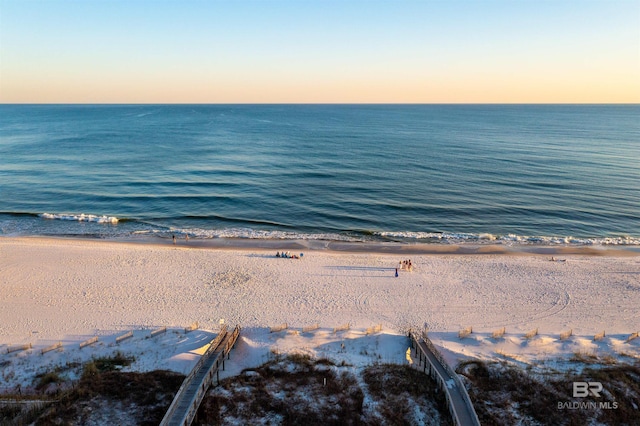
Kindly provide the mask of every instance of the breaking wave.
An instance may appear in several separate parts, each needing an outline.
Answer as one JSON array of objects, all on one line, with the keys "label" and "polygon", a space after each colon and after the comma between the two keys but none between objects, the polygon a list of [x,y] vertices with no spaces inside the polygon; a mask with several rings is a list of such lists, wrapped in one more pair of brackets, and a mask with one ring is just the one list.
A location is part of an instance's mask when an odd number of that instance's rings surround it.
[{"label": "breaking wave", "polygon": [[70,221],[87,222],[91,222],[109,224],[116,224],[120,221],[117,217],[109,216],[102,216],[87,214],[59,214],[43,213],[39,215],[42,219],[55,220],[63,220]]},{"label": "breaking wave", "polygon": [[499,235],[495,235],[488,233],[445,233],[423,232],[377,232],[373,234],[386,238],[391,239],[425,241],[448,243],[487,243],[491,242],[519,244],[526,245],[534,244],[541,245],[640,245],[640,238],[637,237],[625,236],[589,238],[568,236],[532,236],[511,234]]}]

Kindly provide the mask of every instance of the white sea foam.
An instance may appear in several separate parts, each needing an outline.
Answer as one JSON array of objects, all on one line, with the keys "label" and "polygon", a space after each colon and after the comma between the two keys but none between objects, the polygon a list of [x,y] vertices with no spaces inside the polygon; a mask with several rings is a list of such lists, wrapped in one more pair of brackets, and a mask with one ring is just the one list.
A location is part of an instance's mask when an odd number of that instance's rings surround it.
[{"label": "white sea foam", "polygon": [[529,244],[552,245],[640,245],[640,238],[627,236],[595,238],[579,238],[571,236],[532,236],[511,234],[501,235],[495,235],[488,233],[473,234],[471,233],[443,233],[421,232],[378,232],[373,235],[389,238],[425,240],[437,240],[444,243],[448,242],[453,243],[476,242],[480,243],[487,242],[496,242],[528,245]]},{"label": "white sea foam", "polygon": [[[170,227],[155,224],[146,229],[127,230],[136,235],[151,235],[166,237],[174,234],[182,236],[187,235],[191,238],[207,239],[218,238],[262,239],[281,240],[305,240],[351,242],[364,242],[379,241],[380,238],[398,240],[409,243],[420,242],[447,244],[495,244],[518,245],[566,245],[613,246],[640,246],[640,237],[626,236],[604,237],[594,237],[590,238],[567,236],[538,236],[511,234],[496,235],[488,233],[425,232],[403,231],[385,231],[371,232],[368,236],[358,232],[348,233],[310,233],[269,229],[254,229],[247,227],[238,227],[217,229]],[[44,213],[38,216],[45,219],[112,224],[116,224],[121,220],[116,217],[81,214],[56,214]]]},{"label": "white sea foam", "polygon": [[495,241],[498,237],[488,233],[477,234],[465,233],[445,233],[423,232],[407,232],[401,231],[399,232],[377,232],[373,234],[383,237],[392,238],[427,240],[456,241]]},{"label": "white sea foam", "polygon": [[69,221],[90,222],[102,223],[111,224],[116,224],[120,221],[117,217],[109,216],[104,216],[81,214],[59,214],[43,213],[39,215],[39,216],[45,219],[54,220],[65,220]]},{"label": "white sea foam", "polygon": [[191,238],[202,239],[225,238],[258,239],[281,240],[310,240],[329,241],[352,242],[363,242],[367,240],[352,236],[333,233],[322,233],[312,234],[271,230],[257,230],[246,228],[213,229],[191,228],[175,228],[173,227],[166,230],[155,229],[151,230],[137,230],[132,233],[136,235],[153,235],[163,237],[174,235],[182,236],[187,235]]},{"label": "white sea foam", "polygon": [[173,229],[170,231],[188,235],[197,238],[235,238],[258,239],[304,240],[316,240],[339,241],[356,242],[365,240],[362,238],[355,238],[351,236],[332,233],[326,233],[310,234],[304,233],[273,230],[259,230],[247,228],[234,228],[210,230],[195,228],[188,229]]}]

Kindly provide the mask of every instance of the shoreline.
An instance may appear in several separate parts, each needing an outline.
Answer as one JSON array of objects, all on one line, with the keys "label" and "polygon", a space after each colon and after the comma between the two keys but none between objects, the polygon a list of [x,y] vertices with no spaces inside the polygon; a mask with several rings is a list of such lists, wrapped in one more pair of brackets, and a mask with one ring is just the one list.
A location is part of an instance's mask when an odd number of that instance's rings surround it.
[{"label": "shoreline", "polygon": [[559,255],[629,257],[640,256],[640,246],[598,245],[555,245],[475,243],[459,244],[380,242],[348,242],[321,240],[290,240],[234,238],[192,239],[187,240],[180,238],[173,244],[172,240],[151,237],[140,238],[107,239],[77,236],[0,236],[0,240],[20,242],[20,240],[50,242],[78,242],[165,247],[174,247],[213,250],[238,250],[305,251],[334,253],[408,255],[501,255],[532,256],[541,255],[552,256]]}]

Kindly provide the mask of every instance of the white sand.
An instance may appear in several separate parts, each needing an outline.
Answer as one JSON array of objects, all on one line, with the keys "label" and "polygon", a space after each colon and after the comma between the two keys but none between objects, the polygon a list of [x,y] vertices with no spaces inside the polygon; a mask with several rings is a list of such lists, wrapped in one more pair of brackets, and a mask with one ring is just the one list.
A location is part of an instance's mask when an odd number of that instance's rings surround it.
[{"label": "white sand", "polygon": [[[600,256],[572,254],[560,257],[567,262],[552,262],[549,255],[489,255],[342,253],[321,250],[305,251],[302,260],[275,258],[275,251],[192,248],[182,240],[178,246],[35,238],[0,238],[0,363],[5,363],[0,388],[28,382],[29,375],[52,364],[80,360],[118,349],[136,356],[135,370],[166,368],[188,373],[205,343],[214,336],[221,319],[231,326],[239,324],[244,329],[227,375],[266,360],[272,351],[299,351],[364,363],[373,359],[405,363],[406,340],[403,335],[409,328],[420,329],[426,324],[434,341],[453,363],[464,357],[506,358],[524,362],[581,352],[640,357],[640,339],[625,343],[627,336],[640,330],[640,256]],[[415,271],[393,276],[399,260],[411,258]],[[386,334],[363,338],[365,329],[381,323]],[[60,340],[65,349],[41,356],[40,350]],[[134,329],[135,337],[115,346],[115,337]],[[97,334],[100,343],[80,350],[79,343]],[[31,343],[34,349],[6,354],[9,347]],[[152,339],[148,337],[150,330],[167,326],[170,332]],[[201,329],[187,335],[181,330],[198,320]],[[286,322],[290,330],[271,334],[269,328]],[[471,326],[474,334],[459,340],[458,330]],[[321,328],[311,333],[299,333],[300,329],[319,322]],[[332,328],[349,323],[352,331],[334,334]],[[494,340],[491,333],[505,326],[506,336]],[[539,335],[527,341],[523,334],[538,327]],[[559,333],[573,329],[573,337],[559,341]],[[592,341],[595,333],[607,332],[603,341]]]}]

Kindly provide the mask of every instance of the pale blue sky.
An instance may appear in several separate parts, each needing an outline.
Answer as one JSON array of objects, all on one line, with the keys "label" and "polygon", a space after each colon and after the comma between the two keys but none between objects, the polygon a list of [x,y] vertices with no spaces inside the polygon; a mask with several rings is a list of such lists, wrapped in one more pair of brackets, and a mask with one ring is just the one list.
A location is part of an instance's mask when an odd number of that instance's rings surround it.
[{"label": "pale blue sky", "polygon": [[114,0],[69,1],[0,0],[0,102],[203,102],[208,103],[265,102],[640,102],[640,0],[576,1],[482,1],[310,1],[224,1]]}]

